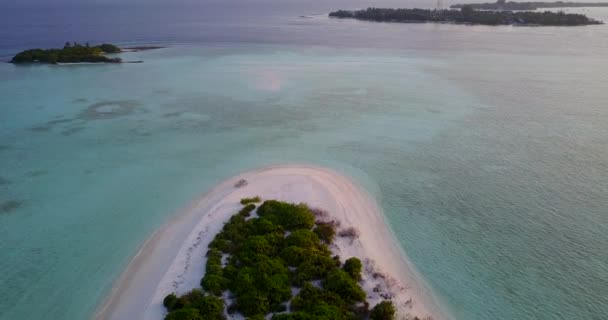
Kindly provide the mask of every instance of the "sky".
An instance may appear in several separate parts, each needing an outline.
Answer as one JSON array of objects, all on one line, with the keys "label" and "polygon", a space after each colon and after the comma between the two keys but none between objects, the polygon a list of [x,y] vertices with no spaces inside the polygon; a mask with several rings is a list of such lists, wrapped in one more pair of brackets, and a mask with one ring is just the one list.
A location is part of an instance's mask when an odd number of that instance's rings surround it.
[{"label": "sky", "polygon": [[[166,5],[187,4],[221,3],[232,2],[261,3],[276,2],[278,0],[0,0],[0,11],[3,6],[10,7],[16,7],[32,5],[43,5],[49,7],[68,4],[76,6],[80,5],[103,4],[110,4],[114,5],[121,4],[136,4],[140,5],[145,4],[151,5],[166,4]],[[396,7],[411,7],[415,4],[424,3],[435,3],[437,0],[400,0],[392,1],[356,0],[352,1],[346,0],[279,0],[282,4],[289,3],[301,3],[305,2],[310,4],[312,2],[333,2],[348,5],[349,3],[364,4],[372,6],[376,3],[385,3],[389,2],[394,3]],[[494,2],[494,0],[444,0],[444,4],[450,4],[468,2]],[[573,2],[608,2],[608,0],[562,0]],[[556,0],[533,0],[536,1],[544,1],[551,2]],[[514,0],[521,2],[528,2],[524,0]]]}]

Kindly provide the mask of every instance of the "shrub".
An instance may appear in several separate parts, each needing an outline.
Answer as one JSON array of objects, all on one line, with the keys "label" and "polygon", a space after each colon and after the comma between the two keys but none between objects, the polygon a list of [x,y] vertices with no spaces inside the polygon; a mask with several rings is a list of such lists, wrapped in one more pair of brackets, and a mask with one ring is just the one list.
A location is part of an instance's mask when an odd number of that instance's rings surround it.
[{"label": "shrub", "polygon": [[273,223],[267,219],[263,218],[259,218],[252,221],[251,228],[251,232],[256,235],[266,235],[272,233],[277,233],[281,234],[282,239],[285,232],[283,226],[279,225]]},{"label": "shrub", "polygon": [[395,318],[396,309],[391,301],[384,300],[375,306],[374,307],[371,312],[370,317],[371,320],[394,320]]},{"label": "shrub", "polygon": [[351,241],[353,241],[358,238],[360,234],[358,230],[356,228],[352,227],[351,227],[344,230],[341,230],[338,234],[338,236],[343,237],[350,238]]},{"label": "shrub", "polygon": [[296,246],[289,246],[282,250],[281,254],[281,258],[290,266],[294,267],[300,265],[309,255],[309,251],[303,248]]},{"label": "shrub", "polygon": [[202,320],[204,314],[204,319],[209,320],[224,320],[223,309],[224,311],[224,303],[222,299],[212,296],[206,295],[200,290],[196,290],[196,289],[178,298],[173,294],[168,295],[163,302],[170,312],[165,319],[174,320]]},{"label": "shrub", "polygon": [[325,278],[329,273],[331,271],[335,269],[336,267],[335,261],[330,257],[326,255],[315,254],[311,254],[300,264],[294,273],[293,284],[297,286],[302,286],[303,282]]},{"label": "shrub", "polygon": [[361,261],[357,258],[353,257],[345,261],[343,268],[344,271],[350,275],[353,279],[358,281],[361,280],[361,275],[362,265]]},{"label": "shrub", "polygon": [[323,219],[329,217],[329,215],[327,211],[319,208],[312,208],[311,211],[316,218],[317,219]]},{"label": "shrub", "polygon": [[204,319],[200,314],[198,310],[193,308],[184,308],[186,309],[181,309],[173,311],[166,316],[164,320],[202,320]]},{"label": "shrub", "polygon": [[318,237],[326,243],[332,243],[334,239],[336,234],[336,230],[335,229],[331,224],[327,223],[318,223],[316,228],[313,231]]},{"label": "shrub", "polygon": [[269,302],[265,293],[255,290],[251,290],[237,298],[237,305],[238,309],[244,316],[249,317],[257,315],[263,315],[267,314],[270,308]]},{"label": "shrub", "polygon": [[256,197],[249,198],[245,198],[241,199],[240,203],[243,205],[249,205],[247,204],[257,203],[261,201],[261,198],[258,196],[254,196]]},{"label": "shrub", "polygon": [[178,303],[181,309],[182,308],[194,308],[194,304],[195,304],[197,300],[201,299],[204,297],[204,293],[199,289],[194,289],[179,298],[179,302]]},{"label": "shrub", "polygon": [[178,302],[178,298],[173,292],[165,297],[163,301],[163,305],[167,308],[168,311],[172,311],[175,309]]},{"label": "shrub", "polygon": [[201,285],[204,290],[213,294],[220,297],[222,293],[225,289],[225,285],[226,281],[223,277],[215,274],[206,274],[201,281]]},{"label": "shrub", "polygon": [[285,238],[285,246],[295,246],[306,249],[316,249],[319,245],[319,237],[313,232],[309,230],[304,229],[300,229],[295,231]]},{"label": "shrub", "polygon": [[239,211],[238,214],[244,217],[249,217],[251,212],[257,207],[253,204],[248,204]]},{"label": "shrub", "polygon": [[204,319],[213,320],[221,320],[225,319],[224,314],[224,303],[222,299],[214,296],[206,296],[201,299],[196,300],[192,305],[198,310],[200,314],[204,316]]},{"label": "shrub", "polygon": [[298,204],[298,205],[272,200],[264,202],[258,209],[257,213],[261,217],[267,218],[267,219],[276,224],[280,224],[287,230],[293,230],[301,228],[304,229],[311,229],[314,225],[314,216],[305,204]]},{"label": "shrub", "polygon": [[323,282],[323,287],[328,290],[337,294],[341,297],[347,301],[352,302],[356,302],[364,300],[366,296],[365,292],[359,286],[346,272],[340,269],[336,269],[328,274],[327,278]]}]

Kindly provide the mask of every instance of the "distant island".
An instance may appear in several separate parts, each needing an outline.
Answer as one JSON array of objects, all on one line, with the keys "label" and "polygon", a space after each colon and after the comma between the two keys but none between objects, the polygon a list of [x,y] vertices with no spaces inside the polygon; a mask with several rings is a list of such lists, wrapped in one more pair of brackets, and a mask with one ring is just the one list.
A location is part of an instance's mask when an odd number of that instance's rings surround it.
[{"label": "distant island", "polygon": [[517,10],[521,11],[530,10],[535,10],[543,8],[557,8],[580,7],[608,7],[608,2],[601,3],[597,2],[564,2],[560,1],[552,2],[516,2],[512,1],[506,2],[506,0],[499,0],[494,3],[459,4],[451,5],[450,8],[459,9],[465,6],[470,6],[474,9],[487,10]]},{"label": "distant island", "polygon": [[[159,49],[163,47],[157,46],[142,46],[130,47],[122,49],[115,45],[106,43],[92,47],[88,43],[84,45],[74,42],[75,43],[66,42],[62,49],[32,49],[23,51],[15,55],[10,62],[16,64],[42,63],[47,64],[74,63],[123,63],[122,59],[118,57],[107,57],[106,54],[115,54],[123,52],[134,52],[146,50]],[[142,61],[133,61],[137,63]]]},{"label": "distant island", "polygon": [[61,63],[121,63],[123,59],[117,58],[110,58],[104,55],[123,52],[119,47],[111,44],[102,44],[97,46],[83,45],[76,43],[72,44],[68,41],[62,49],[32,49],[21,52],[14,56],[10,62],[15,64],[38,63],[56,64]]},{"label": "distant island", "polygon": [[358,10],[354,11],[342,10],[331,12],[328,16],[338,18],[350,18],[362,20],[385,22],[395,22],[418,23],[425,22],[469,24],[492,25],[512,25],[535,26],[574,26],[604,24],[603,22],[593,19],[581,14],[568,14],[560,12],[501,11],[491,11],[475,10],[471,5],[465,5],[458,10],[403,9],[377,8],[368,8],[365,10]]}]

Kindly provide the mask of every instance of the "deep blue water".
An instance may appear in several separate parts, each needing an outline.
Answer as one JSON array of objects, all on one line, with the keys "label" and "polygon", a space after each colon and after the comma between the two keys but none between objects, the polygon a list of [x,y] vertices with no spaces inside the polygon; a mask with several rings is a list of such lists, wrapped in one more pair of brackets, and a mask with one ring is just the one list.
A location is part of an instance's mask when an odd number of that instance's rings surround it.
[{"label": "deep blue water", "polygon": [[[168,45],[166,49],[123,55],[128,59],[144,59],[144,64],[70,67],[0,65],[0,314],[0,319],[80,319],[89,317],[140,244],[176,210],[217,182],[237,172],[270,163],[307,162],[333,167],[359,179],[380,202],[404,250],[436,294],[457,319],[604,319],[608,313],[608,212],[608,27],[534,28],[375,23],[328,19],[322,14],[338,8],[361,8],[370,5],[362,1],[230,1],[181,5],[57,5],[0,4],[0,56],[7,58],[22,48],[60,46],[66,41]],[[433,7],[434,1],[404,2],[384,1],[373,5]],[[590,16],[608,20],[608,9],[581,9]]]}]

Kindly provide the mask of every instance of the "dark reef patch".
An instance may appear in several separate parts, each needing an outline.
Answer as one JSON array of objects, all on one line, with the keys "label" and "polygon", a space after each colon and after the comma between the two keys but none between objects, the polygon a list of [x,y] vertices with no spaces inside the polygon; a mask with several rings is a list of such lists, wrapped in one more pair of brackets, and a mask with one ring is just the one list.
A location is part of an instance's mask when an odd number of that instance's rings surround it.
[{"label": "dark reef patch", "polygon": [[88,99],[84,98],[77,98],[71,101],[74,103],[84,103],[88,102]]},{"label": "dark reef patch", "polygon": [[52,130],[55,126],[60,124],[72,122],[72,121],[77,120],[73,118],[69,118],[63,119],[59,118],[59,119],[52,120],[42,124],[29,128],[30,131],[39,132],[47,132]]},{"label": "dark reef patch", "polygon": [[14,200],[11,200],[0,203],[0,213],[5,214],[11,213],[13,211],[19,208],[23,205],[23,201]]},{"label": "dark reef patch", "polygon": [[143,128],[133,128],[129,130],[129,132],[130,134],[136,136],[142,136],[144,137],[152,135],[150,134],[152,133],[148,131]]},{"label": "dark reef patch", "polygon": [[28,177],[33,177],[31,178],[43,176],[49,173],[45,170],[33,170],[35,171],[30,171],[26,173],[27,178]]},{"label": "dark reef patch", "polygon": [[63,123],[67,123],[71,122],[75,120],[74,118],[67,118],[65,119],[58,119],[49,121],[45,124],[50,125],[55,125]]},{"label": "dark reef patch", "polygon": [[163,114],[164,119],[165,118],[168,118],[177,117],[183,114],[184,113],[186,112],[182,111],[175,111],[177,112],[172,112]]},{"label": "dark reef patch", "polygon": [[84,127],[80,126],[76,127],[69,128],[61,132],[61,134],[65,136],[69,136],[84,130],[85,128],[86,127]]},{"label": "dark reef patch", "polygon": [[115,101],[105,101],[92,104],[77,116],[78,119],[87,120],[96,120],[111,119],[132,114],[138,106],[142,106],[140,102],[132,100],[117,100]]},{"label": "dark reef patch", "polygon": [[2,186],[7,185],[11,183],[11,181],[0,176],[0,186]]},{"label": "dark reef patch", "polygon": [[52,125],[44,124],[40,125],[39,125],[32,127],[31,126],[28,130],[36,132],[47,132],[51,130],[52,129]]}]

